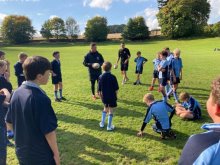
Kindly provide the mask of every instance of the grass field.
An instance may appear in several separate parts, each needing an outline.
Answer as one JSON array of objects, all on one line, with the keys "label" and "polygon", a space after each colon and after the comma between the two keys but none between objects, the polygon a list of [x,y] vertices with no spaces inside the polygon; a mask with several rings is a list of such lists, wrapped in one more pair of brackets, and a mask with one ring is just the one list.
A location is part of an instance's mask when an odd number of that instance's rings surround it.
[{"label": "grass field", "polygon": [[[85,164],[147,164],[165,164],[169,165],[177,163],[183,147],[188,137],[192,134],[203,132],[200,128],[202,123],[212,121],[208,118],[205,106],[209,93],[211,80],[220,74],[219,60],[220,62],[220,51],[214,51],[220,44],[220,38],[213,38],[211,39],[198,39],[174,41],[155,41],[128,43],[126,45],[130,50],[132,54],[128,75],[131,81],[127,84],[121,87],[121,78],[119,70],[111,70],[117,76],[120,87],[118,99],[118,107],[115,112],[113,122],[116,127],[115,132],[108,132],[104,129],[99,129],[99,123],[101,116],[102,104],[100,100],[94,101],[91,100],[90,85],[87,70],[82,64],[84,55],[88,52],[89,48],[88,44],[39,44],[1,47],[0,49],[7,53],[7,59],[13,64],[16,62],[18,53],[22,51],[32,55],[41,55],[47,57],[52,61],[52,53],[55,49],[61,52],[61,57],[64,88],[64,95],[68,100],[61,103],[52,102],[53,106],[59,121],[59,125],[57,133],[62,165]],[[173,119],[173,128],[177,136],[177,140],[160,140],[160,136],[153,132],[150,125],[154,122],[151,122],[145,129],[146,135],[142,138],[136,137],[136,133],[140,129],[146,111],[146,107],[142,102],[142,96],[146,93],[151,80],[153,66],[151,62],[155,56],[155,54],[165,46],[169,46],[172,50],[177,47],[182,50],[181,58],[182,58],[184,67],[183,72],[183,80],[180,85],[179,91],[187,91],[194,97],[198,99],[202,107],[202,120],[194,122],[188,121],[183,121],[175,116]],[[132,84],[135,79],[134,71],[135,67],[134,59],[138,50],[149,60],[145,65],[142,80],[146,85],[134,86]],[[98,49],[105,59],[114,63],[117,58],[117,54],[119,47],[119,43],[99,43]],[[11,165],[17,164],[14,148],[8,148],[8,164]],[[50,80],[48,84],[49,85],[42,87],[53,101],[53,87]],[[16,80],[11,66],[12,75],[11,78],[14,88],[16,87]],[[161,95],[155,90],[153,93],[157,99],[161,99]],[[173,104],[173,100],[169,103]]]}]

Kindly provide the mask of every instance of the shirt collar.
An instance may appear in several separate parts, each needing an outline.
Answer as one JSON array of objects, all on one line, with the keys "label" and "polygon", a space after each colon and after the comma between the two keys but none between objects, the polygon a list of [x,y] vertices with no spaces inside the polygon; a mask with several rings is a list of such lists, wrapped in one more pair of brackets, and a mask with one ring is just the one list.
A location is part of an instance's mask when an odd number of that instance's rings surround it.
[{"label": "shirt collar", "polygon": [[40,90],[43,94],[46,94],[45,91],[43,91],[40,87],[40,86],[35,83],[31,81],[25,81],[21,84],[29,87],[31,87],[36,88]]},{"label": "shirt collar", "polygon": [[220,123],[207,123],[209,124],[205,124],[200,128],[207,130],[217,131],[220,132]]}]

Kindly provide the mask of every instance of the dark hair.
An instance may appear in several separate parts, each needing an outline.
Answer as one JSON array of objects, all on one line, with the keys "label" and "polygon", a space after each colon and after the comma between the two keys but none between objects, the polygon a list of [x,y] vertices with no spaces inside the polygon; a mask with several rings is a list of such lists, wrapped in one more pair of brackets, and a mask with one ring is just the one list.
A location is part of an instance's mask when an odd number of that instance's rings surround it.
[{"label": "dark hair", "polygon": [[51,70],[51,65],[48,59],[40,56],[35,56],[31,57],[28,57],[23,64],[24,75],[25,75],[26,80],[35,80],[38,74],[44,75],[47,70]]},{"label": "dark hair", "polygon": [[161,52],[163,54],[161,55],[167,57],[168,56],[168,52],[164,50]]},{"label": "dark hair", "polygon": [[95,44],[97,43],[92,42],[90,45],[91,48],[97,45]]},{"label": "dark hair", "polygon": [[141,54],[141,51],[138,51],[137,54]]},{"label": "dark hair", "polygon": [[53,57],[61,52],[57,51],[54,51],[53,53]]},{"label": "dark hair", "polygon": [[169,47],[165,47],[164,50],[169,51],[170,50]]},{"label": "dark hair", "polygon": [[4,53],[6,52],[0,51],[0,52],[0,57],[6,54]]},{"label": "dark hair", "polygon": [[111,70],[112,66],[112,64],[111,63],[107,61],[108,62],[104,62],[102,66],[103,70],[107,72]]}]

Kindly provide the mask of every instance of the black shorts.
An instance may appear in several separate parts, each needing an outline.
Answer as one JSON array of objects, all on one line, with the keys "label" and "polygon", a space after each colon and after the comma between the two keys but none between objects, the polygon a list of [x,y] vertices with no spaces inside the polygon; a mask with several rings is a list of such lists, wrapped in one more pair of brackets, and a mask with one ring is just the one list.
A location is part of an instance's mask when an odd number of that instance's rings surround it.
[{"label": "black shorts", "polygon": [[154,70],[153,74],[153,78],[159,78],[159,72],[160,71]]},{"label": "black shorts", "polygon": [[167,84],[167,78],[160,78],[159,81],[160,85],[165,87]]},{"label": "black shorts", "polygon": [[142,74],[143,72],[143,66],[139,69],[141,70],[137,70],[137,66],[136,69],[135,73],[138,74]]},{"label": "black shorts", "polygon": [[178,77],[176,77],[176,82],[173,82],[173,77],[171,77],[170,81],[171,85],[175,84],[179,84],[180,82],[180,78]]},{"label": "black shorts", "polygon": [[62,75],[55,75],[57,76],[52,76],[52,84],[59,84],[57,83],[62,82]]},{"label": "black shorts", "polygon": [[117,102],[116,101],[114,102],[103,102],[105,108],[106,106],[106,108],[109,107],[113,108],[117,107]]},{"label": "black shorts", "polygon": [[90,81],[98,81],[101,74],[102,73],[98,74],[90,74]]},{"label": "black shorts", "polygon": [[121,71],[127,71],[128,69],[129,64],[121,64]]}]

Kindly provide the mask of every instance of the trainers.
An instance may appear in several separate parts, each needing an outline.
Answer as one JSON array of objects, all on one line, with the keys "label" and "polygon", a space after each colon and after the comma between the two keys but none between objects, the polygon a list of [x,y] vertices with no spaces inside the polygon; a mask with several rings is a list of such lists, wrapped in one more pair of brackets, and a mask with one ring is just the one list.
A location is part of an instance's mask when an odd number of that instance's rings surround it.
[{"label": "trainers", "polygon": [[56,102],[62,102],[60,99],[56,98],[55,101]]},{"label": "trainers", "polygon": [[99,122],[100,128],[104,128],[104,123],[100,122],[100,124]]},{"label": "trainers", "polygon": [[14,135],[13,131],[9,130],[8,132],[7,130],[7,137],[8,139],[12,139],[14,136]]},{"label": "trainers", "polygon": [[107,131],[113,131],[115,129],[114,125],[111,125],[111,127],[107,127]]},{"label": "trainers", "polygon": [[134,82],[133,85],[137,85],[137,82]]},{"label": "trainers", "polygon": [[151,85],[149,88],[149,91],[153,91],[154,89],[153,85],[152,87]]},{"label": "trainers", "polygon": [[65,97],[61,97],[60,100],[62,100],[66,101],[67,99]]}]

